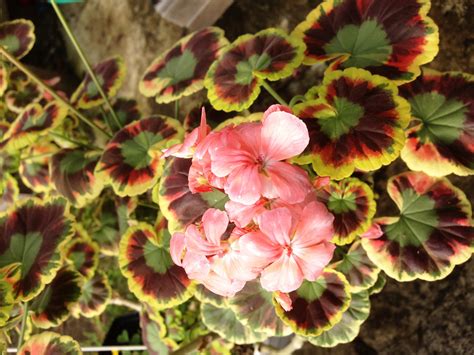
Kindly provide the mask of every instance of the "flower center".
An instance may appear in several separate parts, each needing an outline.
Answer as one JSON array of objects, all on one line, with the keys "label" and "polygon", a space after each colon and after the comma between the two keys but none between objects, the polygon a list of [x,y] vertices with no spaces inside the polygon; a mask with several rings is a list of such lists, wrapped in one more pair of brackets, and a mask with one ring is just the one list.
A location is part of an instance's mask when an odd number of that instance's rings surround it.
[{"label": "flower center", "polygon": [[287,256],[291,256],[292,252],[292,248],[291,245],[286,245],[284,248],[284,252],[285,252]]}]

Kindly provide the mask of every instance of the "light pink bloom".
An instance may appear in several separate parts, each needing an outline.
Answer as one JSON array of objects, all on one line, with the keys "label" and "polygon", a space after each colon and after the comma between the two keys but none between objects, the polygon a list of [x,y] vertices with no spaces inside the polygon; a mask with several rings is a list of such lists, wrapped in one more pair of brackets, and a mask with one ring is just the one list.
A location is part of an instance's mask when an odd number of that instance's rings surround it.
[{"label": "light pink bloom", "polygon": [[225,178],[217,177],[211,170],[211,157],[210,152],[220,148],[229,144],[229,141],[233,141],[235,133],[231,127],[227,127],[219,131],[213,131],[202,140],[197,146],[194,153],[191,167],[189,172],[188,179],[190,191],[193,193],[206,192],[212,191],[213,188],[222,189],[224,188]]},{"label": "light pink bloom", "polygon": [[231,221],[241,228],[244,228],[252,222],[259,225],[259,218],[263,212],[282,207],[287,207],[295,218],[299,218],[303,211],[304,207],[313,201],[317,201],[316,193],[308,193],[304,201],[295,204],[291,204],[281,199],[270,199],[262,198],[252,205],[246,205],[230,200],[225,205],[225,209]]},{"label": "light pink bloom", "polygon": [[292,310],[292,301],[290,297],[287,293],[283,293],[283,292],[278,291],[274,293],[274,297],[275,299],[286,312],[288,312]]},{"label": "light pink bloom", "polygon": [[182,158],[192,158],[192,157],[197,146],[207,135],[210,129],[206,122],[206,118],[205,107],[202,108],[200,126],[194,129],[191,133],[186,136],[182,144],[177,144],[163,151],[164,153],[162,157],[165,158],[171,156]]},{"label": "light pink bloom", "polygon": [[255,263],[259,262],[264,269],[261,274],[261,281],[262,287],[269,291],[291,292],[299,288],[304,279],[314,281],[321,273],[332,257],[335,246],[330,241],[333,236],[333,217],[327,210],[324,205],[318,202],[310,202],[303,210],[298,219],[294,216],[288,208],[279,208],[263,213],[260,217],[260,232],[252,232],[241,237],[240,242],[242,253],[255,258]]},{"label": "light pink bloom", "polygon": [[251,258],[240,253],[239,237],[243,234],[239,229],[234,229],[228,234],[229,221],[225,212],[215,209],[209,209],[203,214],[201,226],[189,225],[184,233],[175,233],[171,240],[170,251],[173,261],[184,268],[190,279],[197,280],[213,292],[225,296],[231,296],[243,288],[246,281],[256,278],[261,270],[253,266]]},{"label": "light pink bloom", "polygon": [[265,120],[271,113],[276,112],[286,112],[291,114],[293,113],[290,107],[278,104],[273,104],[275,105],[271,105],[264,113],[262,121],[263,120]]},{"label": "light pink bloom", "polygon": [[302,169],[284,161],[302,153],[309,141],[308,131],[305,124],[295,116],[283,111],[276,111],[269,114],[262,123],[247,123],[234,127],[234,136],[227,140],[227,144],[216,145],[209,152],[211,159],[211,170],[218,177],[223,177],[227,179],[224,188],[230,199],[236,202],[249,205],[254,204],[259,200],[261,196],[268,198],[279,198],[290,203],[296,203],[303,200],[311,189],[311,185],[306,172]]}]

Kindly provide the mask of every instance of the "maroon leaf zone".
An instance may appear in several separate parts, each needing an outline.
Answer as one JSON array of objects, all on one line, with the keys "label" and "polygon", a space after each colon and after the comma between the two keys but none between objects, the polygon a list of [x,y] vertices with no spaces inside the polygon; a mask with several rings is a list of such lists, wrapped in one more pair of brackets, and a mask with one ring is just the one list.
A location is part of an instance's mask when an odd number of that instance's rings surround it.
[{"label": "maroon leaf zone", "polygon": [[61,149],[58,153],[54,154],[51,160],[51,179],[57,191],[72,203],[78,206],[82,206],[91,199],[97,196],[102,189],[103,184],[97,180],[94,174],[95,169],[100,156],[99,155],[91,156],[88,152],[81,149]]},{"label": "maroon leaf zone", "polygon": [[19,113],[27,106],[32,103],[35,103],[40,101],[42,97],[42,92],[36,84],[32,83],[28,83],[23,87],[19,90],[9,90],[5,95],[5,102],[7,106],[10,110],[14,112]]},{"label": "maroon leaf zone", "polygon": [[388,183],[387,189],[391,197],[395,202],[400,210],[399,217],[383,217],[375,220],[380,226],[383,233],[377,239],[362,238],[362,244],[370,259],[388,275],[400,281],[410,281],[417,278],[430,281],[440,279],[448,275],[456,265],[463,263],[471,257],[474,240],[474,229],[472,225],[472,209],[463,192],[455,187],[445,178],[434,178],[419,172],[407,172],[391,178]]},{"label": "maroon leaf zone", "polygon": [[31,308],[33,312],[31,318],[34,325],[44,329],[59,325],[65,321],[70,315],[72,306],[77,302],[80,296],[83,278],[77,271],[63,267],[58,272],[56,276],[52,282],[46,286],[42,293],[37,296],[32,303]]},{"label": "maroon leaf zone", "polygon": [[177,137],[183,131],[176,120],[160,116],[155,116],[133,122],[120,130],[107,145],[103,154],[97,167],[98,171],[109,179],[116,193],[121,196],[128,195],[136,195],[145,191],[152,186],[158,177],[161,164],[160,159],[161,153],[159,149],[151,148],[156,144],[160,142],[165,143],[167,139],[172,139]]},{"label": "maroon leaf zone", "polygon": [[[123,61],[120,57],[114,57],[101,62],[94,66],[93,70],[103,90],[107,97],[111,97],[115,96],[125,77],[125,67]],[[79,107],[86,109],[98,106],[104,101],[100,93],[90,75],[86,73],[86,76],[71,97],[71,102]]]},{"label": "maroon leaf zone", "polygon": [[89,278],[93,275],[98,264],[99,256],[99,248],[97,244],[91,240],[82,226],[75,224],[75,233],[71,241],[66,247],[65,256],[68,261],[72,264],[77,271],[87,278]]},{"label": "maroon leaf zone", "polygon": [[207,209],[211,207],[208,201],[204,197],[207,195],[198,193],[194,194],[190,191],[188,181],[188,176],[192,161],[189,159],[173,158],[168,161],[166,166],[159,186],[156,187],[153,195],[155,202],[159,203],[162,212],[168,221],[170,230],[181,229],[199,219]]},{"label": "maroon leaf zone", "polygon": [[25,155],[28,159],[22,159],[19,168],[19,173],[23,183],[32,190],[37,193],[49,191],[52,187],[49,172],[49,164],[51,159],[51,155],[58,150],[57,146],[48,142],[41,142],[33,145],[28,149]]},{"label": "maroon leaf zone", "polygon": [[319,61],[336,60],[335,65],[341,68],[356,67],[363,68],[374,74],[378,74],[394,80],[406,81],[413,80],[419,73],[419,66],[431,61],[437,53],[438,36],[437,27],[431,19],[426,16],[430,6],[430,2],[425,0],[340,0],[326,0],[308,16],[306,20],[296,28],[295,35],[302,37],[306,45],[305,64],[313,64]]},{"label": "maroon leaf zone", "polygon": [[[408,130],[406,146],[402,153],[402,157],[412,170],[422,170],[430,175],[441,176],[453,172],[460,175],[472,174],[474,170],[474,78],[470,75],[457,72],[440,73],[432,70],[424,70],[422,75],[416,80],[400,87],[400,94],[408,100],[412,106],[412,117],[418,123]],[[455,165],[450,169],[448,165]]]},{"label": "maroon leaf zone", "polygon": [[71,223],[68,217],[65,199],[56,199],[42,204],[36,200],[28,200],[17,208],[0,217],[0,268],[21,262],[21,275],[19,280],[13,284],[15,298],[22,300],[28,300],[36,296],[42,289],[45,283],[52,280],[61,264],[61,253],[64,245],[70,237]]},{"label": "maroon leaf zone", "polygon": [[35,40],[34,30],[34,26],[31,21],[23,19],[18,19],[0,24],[0,45],[4,47],[13,55],[18,58],[25,56],[32,48]]},{"label": "maroon leaf zone", "polygon": [[203,80],[211,64],[218,58],[219,50],[228,43],[223,36],[223,30],[213,27],[207,27],[192,34],[184,38],[162,56],[155,60],[147,70],[140,84],[140,91],[146,96],[157,96],[157,102],[170,102],[184,95],[189,95],[201,89],[203,85]]},{"label": "maroon leaf zone", "polygon": [[[118,98],[113,105],[114,112],[116,113],[118,119],[122,126],[128,125],[130,123],[141,118],[141,114],[139,110],[137,101],[133,99]],[[114,130],[119,130],[119,129],[113,119],[108,119]]]},{"label": "maroon leaf zone", "polygon": [[297,66],[301,64],[303,48],[303,43],[298,39],[289,36],[281,30],[271,28],[259,32],[254,35],[244,35],[240,37],[229,46],[222,55],[210,68],[205,81],[205,85],[208,90],[208,96],[213,106],[226,111],[239,111],[250,106],[259,94],[261,84],[263,79],[276,80],[289,76]]},{"label": "maroon leaf zone", "polygon": [[152,227],[144,223],[140,223],[137,225],[129,228],[121,240],[120,245],[119,263],[122,273],[127,277],[128,281],[129,287],[140,300],[147,302],[153,307],[157,309],[168,308],[178,304],[182,303],[191,297],[194,290],[193,284],[188,278],[186,273],[183,268],[174,264],[168,251],[163,245],[160,237]]}]

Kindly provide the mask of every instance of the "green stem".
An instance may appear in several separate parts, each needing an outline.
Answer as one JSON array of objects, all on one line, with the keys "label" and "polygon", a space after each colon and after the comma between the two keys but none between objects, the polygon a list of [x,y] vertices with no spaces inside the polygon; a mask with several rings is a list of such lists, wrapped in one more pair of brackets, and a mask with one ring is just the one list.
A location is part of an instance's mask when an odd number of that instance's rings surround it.
[{"label": "green stem", "polygon": [[288,103],[275,91],[274,90],[265,80],[262,80],[262,85],[267,92],[280,104],[286,106],[288,106]]},{"label": "green stem", "polygon": [[18,341],[17,346],[17,351],[20,349],[23,344],[24,334],[25,336],[26,324],[28,316],[28,302],[25,302],[23,305],[23,312],[22,316],[20,332]]},{"label": "green stem", "polygon": [[54,131],[49,131],[48,133],[59,138],[69,142],[76,145],[90,149],[91,147],[93,150],[97,150],[101,151],[101,149],[89,143],[86,143],[75,140],[61,134]]},{"label": "green stem", "polygon": [[175,110],[174,115],[175,119],[177,119],[178,121],[179,117],[179,100],[176,100],[175,103]]},{"label": "green stem", "polygon": [[[106,112],[103,108],[104,107],[100,106],[100,110],[104,120],[111,131],[113,132],[115,131],[112,126],[109,120],[109,118]],[[120,130],[120,127],[119,128]]]},{"label": "green stem", "polygon": [[65,31],[75,48],[78,54],[95,85],[100,94],[104,100],[115,121],[115,122],[119,128],[123,128],[109,100],[97,78],[90,64],[78,42],[71,30],[60,9],[55,0],[51,0],[51,3]]},{"label": "green stem", "polygon": [[293,107],[296,104],[300,102],[304,102],[305,100],[305,96],[303,95],[296,95],[291,99],[289,103],[289,107]]},{"label": "green stem", "polygon": [[81,120],[85,123],[91,127],[96,129],[101,132],[109,138],[112,136],[104,130],[93,122],[91,121],[82,114],[67,101],[59,95],[34,74],[13,56],[0,46],[0,54],[8,60],[14,65],[28,76],[32,80],[39,86],[44,90],[48,92],[55,100],[59,102],[65,106]]}]

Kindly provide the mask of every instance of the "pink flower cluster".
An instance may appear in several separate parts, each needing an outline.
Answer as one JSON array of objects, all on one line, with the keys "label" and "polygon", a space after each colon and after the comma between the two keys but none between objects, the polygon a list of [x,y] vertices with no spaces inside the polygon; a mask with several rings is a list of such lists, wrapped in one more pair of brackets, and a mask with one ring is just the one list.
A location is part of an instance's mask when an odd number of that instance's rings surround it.
[{"label": "pink flower cluster", "polygon": [[243,288],[247,281],[259,278],[263,288],[269,291],[291,292],[299,288],[304,279],[315,280],[330,261],[335,247],[330,241],[333,235],[333,217],[317,199],[307,173],[299,167],[291,164],[288,160],[302,153],[309,141],[308,131],[304,123],[287,108],[279,105],[273,105],[264,114],[262,121],[229,125],[218,131],[210,131],[203,111],[201,125],[188,135],[183,143],[167,150],[164,155],[193,159],[189,175],[189,187],[192,192],[203,192],[218,189],[225,192],[229,198],[224,211],[211,208],[206,211],[199,223],[187,226],[184,232],[175,233],[171,240],[171,255],[174,262],[185,269],[190,279],[196,280],[214,293],[225,296],[232,296]]}]

